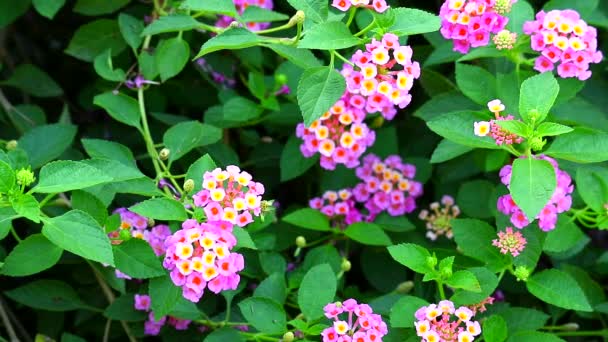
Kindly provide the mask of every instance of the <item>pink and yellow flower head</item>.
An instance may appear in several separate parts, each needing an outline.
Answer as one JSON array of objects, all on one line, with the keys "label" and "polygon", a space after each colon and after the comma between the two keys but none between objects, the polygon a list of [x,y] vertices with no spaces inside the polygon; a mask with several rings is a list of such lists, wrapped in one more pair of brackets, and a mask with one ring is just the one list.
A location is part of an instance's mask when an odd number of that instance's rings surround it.
[{"label": "pink and yellow flower head", "polygon": [[445,39],[453,40],[454,50],[464,54],[468,53],[470,48],[479,47],[488,45],[492,34],[497,34],[506,28],[508,19],[505,14],[510,11],[511,5],[518,0],[498,0],[494,1],[470,0],[446,0],[443,4],[440,10],[440,15],[442,19],[441,33]]},{"label": "pink and yellow flower head", "polygon": [[203,208],[208,220],[211,221],[225,221],[240,227],[244,227],[253,221],[253,216],[260,216],[262,212],[262,196],[265,190],[263,185],[254,181],[249,173],[242,171],[236,166],[231,165],[224,170],[217,168],[210,172],[206,172],[203,176],[203,189],[193,196],[195,206]]},{"label": "pink and yellow flower head", "polygon": [[403,163],[401,157],[394,155],[390,156],[383,160],[373,154],[369,154],[363,160],[363,165],[356,169],[356,175],[362,182],[353,188],[353,194],[356,201],[363,203],[365,207],[369,212],[370,219],[372,219],[381,212],[387,211],[389,215],[397,216],[412,212],[416,207],[415,199],[422,195],[422,183],[413,180],[416,170],[415,165]]},{"label": "pink and yellow flower head", "polygon": [[[559,214],[569,210],[572,205],[572,199],[571,195],[574,189],[570,175],[565,171],[559,169],[557,161],[549,157],[542,155],[532,157],[548,161],[553,167],[555,171],[557,179],[557,186],[551,198],[535,219],[538,219],[538,225],[544,231],[552,231],[556,226]],[[497,210],[504,214],[511,216],[510,222],[520,230],[530,224],[529,220],[513,200],[512,195],[508,194],[498,198],[497,205]],[[501,169],[499,174],[502,183],[509,187],[511,182],[512,166],[508,164]]]},{"label": "pink and yellow flower head", "polygon": [[389,7],[386,0],[332,0],[332,6],[342,11],[348,11],[352,7],[363,7],[368,8],[379,13],[385,12]]},{"label": "pink and yellow flower head", "polygon": [[536,59],[534,68],[541,73],[551,71],[557,66],[557,74],[563,78],[575,77],[582,81],[586,80],[591,77],[590,64],[599,63],[603,60],[603,53],[597,49],[597,30],[585,22],[575,10],[553,10],[548,12],[540,11],[536,16],[536,20],[524,23],[524,33],[531,36],[531,46],[533,50],[538,51],[541,55]]},{"label": "pink and yellow flower head", "polygon": [[475,314],[470,308],[463,306],[455,310],[454,303],[448,300],[444,300],[436,304],[432,304],[422,307],[416,311],[415,316],[416,322],[414,323],[417,335],[422,338],[422,341],[431,342],[449,341],[450,342],[472,342],[475,338],[481,334],[481,328],[479,323],[472,320]]},{"label": "pink and yellow flower head", "polygon": [[309,201],[309,206],[314,209],[318,210],[330,219],[334,220],[337,225],[344,223],[348,225],[353,223],[362,221],[363,219],[362,215],[359,210],[355,207],[355,201],[350,189],[343,189],[339,191],[326,191],[323,196],[314,198]]},{"label": "pink and yellow flower head", "polygon": [[387,326],[380,315],[374,314],[371,307],[366,304],[359,304],[353,299],[349,299],[341,303],[330,303],[326,305],[324,309],[326,318],[333,319],[333,325],[321,332],[322,342],[350,341],[357,342],[380,341],[388,332]]},{"label": "pink and yellow flower head", "polygon": [[518,256],[524,249],[526,245],[527,241],[520,232],[513,232],[512,227],[507,227],[505,231],[498,232],[498,239],[494,239],[492,242],[493,245],[499,248],[502,254],[510,254],[514,257]]},{"label": "pink and yellow flower head", "polygon": [[232,225],[224,221],[212,221],[205,223],[198,223],[192,219],[184,222],[181,229],[166,239],[164,244],[166,251],[163,266],[170,271],[171,279],[176,286],[182,287],[184,297],[193,302],[198,302],[203,295],[205,287],[216,294],[222,291],[236,289],[240,280],[238,273],[244,268],[244,260],[242,254],[231,252],[236,243],[236,239],[232,233]]},{"label": "pink and yellow flower head", "polygon": [[523,138],[506,130],[498,125],[495,121],[510,120],[514,120],[513,115],[501,116],[501,112],[505,110],[505,107],[499,99],[488,102],[488,109],[495,115],[495,119],[488,121],[474,122],[474,135],[482,137],[489,135],[494,139],[497,145],[503,145],[519,144],[523,142]]}]

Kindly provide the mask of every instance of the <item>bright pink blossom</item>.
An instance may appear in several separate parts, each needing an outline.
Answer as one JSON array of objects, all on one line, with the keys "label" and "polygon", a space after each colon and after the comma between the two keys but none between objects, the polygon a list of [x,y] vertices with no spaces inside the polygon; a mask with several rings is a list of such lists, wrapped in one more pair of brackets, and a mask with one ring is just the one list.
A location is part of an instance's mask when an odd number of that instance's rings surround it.
[{"label": "bright pink blossom", "polygon": [[342,11],[350,10],[351,6],[368,8],[377,12],[382,13],[386,11],[389,7],[386,0],[332,0],[332,6]]},{"label": "bright pink blossom", "polygon": [[437,304],[432,304],[422,307],[416,311],[415,316],[416,320],[415,325],[417,335],[422,338],[422,341],[431,342],[449,342],[472,341],[481,334],[481,328],[479,322],[473,321],[475,312],[468,308],[463,306],[456,309],[451,301],[447,300],[443,300]]},{"label": "bright pink blossom", "polygon": [[355,200],[350,189],[343,189],[339,191],[327,191],[320,197],[314,198],[309,201],[310,207],[318,210],[329,218],[335,221],[336,224],[340,225],[344,223],[348,225],[353,223],[362,221],[363,217],[359,210],[355,206]]},{"label": "bright pink blossom", "polygon": [[135,309],[141,311],[149,312],[147,321],[144,324],[144,335],[155,336],[159,334],[162,327],[167,323],[172,326],[177,330],[187,330],[191,322],[192,321],[169,316],[164,316],[157,320],[154,317],[154,312],[150,308],[150,297],[147,295],[143,295],[135,294]]},{"label": "bright pink blossom", "polygon": [[386,324],[380,315],[373,313],[372,308],[366,304],[358,304],[356,300],[352,299],[348,299],[342,303],[331,303],[325,306],[324,311],[327,318],[334,320],[331,326],[325,329],[321,334],[323,342],[352,341],[376,341],[381,342],[383,337],[389,332]]}]

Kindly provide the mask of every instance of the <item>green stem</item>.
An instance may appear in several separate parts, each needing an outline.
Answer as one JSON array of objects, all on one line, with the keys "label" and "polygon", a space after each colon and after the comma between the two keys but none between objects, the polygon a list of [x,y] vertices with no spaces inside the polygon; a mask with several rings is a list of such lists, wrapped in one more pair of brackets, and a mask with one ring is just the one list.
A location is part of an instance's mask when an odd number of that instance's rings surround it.
[{"label": "green stem", "polygon": [[350,26],[352,22],[355,17],[355,14],[358,8],[359,7],[354,6],[350,8],[349,18],[348,19],[346,24],[348,28]]},{"label": "green stem", "polygon": [[445,292],[443,286],[443,282],[439,281],[437,281],[437,285],[439,293],[441,300],[446,300],[446,297]]},{"label": "green stem", "polygon": [[355,66],[355,64],[347,59],[338,52],[334,50],[331,50],[333,54],[334,54],[340,59],[344,62],[352,66]]},{"label": "green stem", "polygon": [[356,37],[358,37],[364,34],[370,30],[375,26],[376,26],[376,21],[375,16],[374,18],[370,24],[359,32],[354,35]]},{"label": "green stem", "polygon": [[272,28],[261,30],[254,32],[259,35],[260,35],[277,32],[280,31],[287,29],[288,29],[294,26],[294,22],[290,20],[289,22],[283,25]]},{"label": "green stem", "polygon": [[159,160],[157,152],[154,147],[154,143],[151,135],[147,119],[146,111],[145,106],[144,92],[143,88],[139,88],[137,93],[140,113],[142,124],[142,136],[146,144],[147,149],[152,161],[156,174],[156,178],[160,177],[163,174],[159,165]]},{"label": "green stem", "polygon": [[57,194],[52,193],[54,194],[49,194],[40,202],[40,206],[41,208],[45,206],[49,201],[57,195]]},{"label": "green stem", "polygon": [[200,28],[204,29],[204,30],[216,33],[219,33],[223,31],[224,29],[213,26],[203,23],[199,23]]},{"label": "green stem", "polygon": [[18,235],[14,227],[11,224],[11,230],[10,228],[11,233],[15,239],[16,240],[20,243],[22,240]]},{"label": "green stem", "polygon": [[294,36],[294,40],[293,45],[297,45],[301,37],[302,29],[303,28],[303,24],[299,22],[297,25],[297,32],[295,38]]}]

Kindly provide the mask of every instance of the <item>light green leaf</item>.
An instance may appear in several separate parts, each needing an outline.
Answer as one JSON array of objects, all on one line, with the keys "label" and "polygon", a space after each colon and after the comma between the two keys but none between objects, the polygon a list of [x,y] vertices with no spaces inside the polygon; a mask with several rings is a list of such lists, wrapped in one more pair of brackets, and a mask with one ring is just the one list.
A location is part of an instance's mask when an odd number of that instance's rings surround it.
[{"label": "light green leaf", "polygon": [[475,292],[481,292],[480,284],[474,273],[470,271],[466,270],[462,270],[453,273],[451,277],[446,281],[446,284],[451,287],[468,291]]},{"label": "light green leaf", "polygon": [[112,178],[99,170],[82,162],[70,161],[57,161],[47,164],[41,169],[39,177],[39,182],[33,190],[34,192],[43,193],[56,193],[85,188],[96,185],[111,182]]},{"label": "light green leaf", "polygon": [[84,15],[95,16],[107,14],[114,12],[128,4],[131,0],[78,0],[74,8],[74,12],[79,13]]},{"label": "light green leaf", "polygon": [[455,219],[451,221],[455,240],[462,251],[466,255],[486,263],[492,271],[499,272],[509,265],[509,259],[504,255],[500,253],[499,249],[492,245],[492,240],[497,238],[496,230],[491,226],[485,222],[473,219]]},{"label": "light green leaf", "polygon": [[392,244],[391,240],[382,229],[379,225],[372,223],[362,222],[358,222],[348,226],[344,232],[345,235],[351,239],[363,244],[367,245],[380,246],[387,246]]},{"label": "light green leaf", "polygon": [[67,54],[84,61],[91,62],[99,55],[103,52],[108,49],[112,50],[112,55],[115,56],[122,52],[126,46],[124,41],[121,36],[117,21],[108,19],[98,19],[98,20],[82,25],[76,32],[72,38],[67,48],[64,52]]},{"label": "light green leaf", "polygon": [[523,34],[523,26],[526,21],[531,21],[535,19],[534,17],[535,13],[534,9],[527,1],[523,0],[522,1],[518,1],[512,5],[511,11],[508,14],[509,20],[507,24],[507,29],[512,32],[516,33],[519,35]]},{"label": "light green leaf", "polygon": [[162,41],[157,48],[156,53],[156,64],[162,80],[164,82],[180,73],[186,65],[189,59],[190,49],[188,43],[179,37],[177,37]]},{"label": "light green leaf", "polygon": [[605,203],[608,203],[608,170],[601,166],[594,166],[587,165],[578,167],[576,175],[576,188],[585,203],[591,207],[595,212],[602,212]]},{"label": "light green leaf", "polygon": [[388,247],[388,251],[394,260],[418,273],[426,274],[433,270],[431,266],[429,266],[429,260],[431,256],[430,252],[425,248],[416,244],[406,243],[401,244]]},{"label": "light green leaf", "polygon": [[275,44],[268,44],[264,46],[269,48],[279,55],[288,60],[298,67],[305,69],[323,66],[319,61],[314,55],[311,51],[304,49],[299,49],[295,47],[285,45]]},{"label": "light green leaf", "polygon": [[196,59],[213,52],[221,50],[230,49],[228,50],[242,49],[255,46],[259,44],[262,40],[257,35],[244,28],[232,28],[210,39],[204,43],[195,58]]},{"label": "light green leaf", "polygon": [[553,167],[548,161],[532,158],[520,159],[513,161],[512,175],[510,186],[510,192],[514,201],[531,222],[537,216],[546,205],[555,191],[557,184],[555,171]]},{"label": "light green leaf", "polygon": [[314,320],[323,316],[323,307],[328,303],[332,302],[336,294],[337,282],[334,272],[328,264],[324,263],[313,267],[304,275],[298,291],[298,304],[305,317],[309,320]]},{"label": "light green leaf", "polygon": [[37,67],[31,64],[20,64],[13,72],[10,78],[0,83],[0,84],[9,85],[29,94],[38,97],[54,97],[62,95],[63,91],[59,85],[44,71]]},{"label": "light green leaf", "polygon": [[435,133],[455,143],[466,146],[477,148],[496,149],[501,148],[489,137],[479,137],[474,135],[474,122],[481,121],[487,121],[488,117],[469,111],[458,111],[444,114],[434,118],[427,122],[427,126]]},{"label": "light green leaf", "polygon": [[493,122],[505,130],[515,134],[521,137],[525,138],[529,137],[530,133],[528,126],[524,123],[520,121],[516,120],[496,120]]},{"label": "light green leaf", "polygon": [[301,109],[304,120],[304,124],[308,127],[316,120],[318,119],[336,103],[342,96],[346,87],[345,79],[339,72],[334,69],[328,67],[308,68],[303,74],[298,85],[297,94],[298,103]]},{"label": "light green leaf", "polygon": [[291,136],[285,145],[281,154],[280,167],[281,181],[283,182],[291,180],[298,177],[306,172],[314,165],[318,163],[319,158],[318,154],[308,159],[301,154],[300,149],[301,140],[295,136]]},{"label": "light green leaf", "polygon": [[497,288],[499,282],[496,275],[486,267],[473,267],[466,270],[474,274],[480,286],[480,292],[474,292],[463,290],[456,290],[454,294],[450,299],[452,301],[457,305],[473,305],[481,302],[490,296]]},{"label": "light green leaf", "polygon": [[413,296],[408,295],[401,298],[393,305],[390,311],[390,326],[393,328],[411,328],[414,326],[415,318],[415,312],[420,308],[424,306],[428,306],[429,304],[426,300]]},{"label": "light green leaf", "polygon": [[[287,15],[263,8],[256,6],[248,6],[245,10],[241,16],[242,22],[268,22],[288,20],[290,18]],[[227,0],[231,3],[233,3],[229,0]]]},{"label": "light green leaf", "polygon": [[68,124],[52,124],[50,125],[38,126],[26,132],[18,141],[18,146],[27,152],[30,164],[34,170],[43,165],[60,156],[71,144],[76,133],[76,127]]},{"label": "light green leaf", "polygon": [[30,307],[43,310],[54,311],[69,311],[87,307],[78,296],[76,292],[71,286],[64,282],[56,280],[36,280],[23,286],[4,292],[6,296],[17,302]]},{"label": "light green leaf", "polygon": [[186,179],[191,179],[195,182],[195,187],[193,191],[195,193],[201,190],[202,186],[203,176],[206,171],[211,171],[217,167],[215,163],[211,157],[207,153],[201,157],[189,167],[186,175]]},{"label": "light green leaf", "polygon": [[244,342],[245,340],[239,332],[231,327],[225,327],[220,329],[215,330],[205,337],[204,342],[223,342],[227,341],[236,342]]},{"label": "light green leaf", "polygon": [[271,334],[283,334],[286,330],[286,314],[281,305],[269,298],[264,298],[250,297],[240,302],[238,305],[242,314],[251,325],[262,333]]},{"label": "light green leaf", "polygon": [[56,245],[68,251],[87,259],[114,266],[114,262],[110,240],[101,227],[90,215],[78,210],[72,210],[62,215],[45,220],[42,233],[46,238]]},{"label": "light green leaf", "polygon": [[483,335],[485,341],[490,342],[501,342],[505,341],[508,335],[507,325],[505,320],[500,316],[496,315],[492,315],[486,319],[483,323],[482,331]]},{"label": "light green leaf", "polygon": [[573,132],[566,134],[557,137],[551,145],[545,152],[546,155],[556,158],[571,161],[578,163],[594,163],[608,161],[608,134],[606,133],[586,128],[576,128]]},{"label": "light green leaf", "polygon": [[486,107],[487,103],[497,98],[496,81],[495,77],[486,70],[480,67],[461,63],[456,63],[456,81],[459,88],[466,96],[483,107]]},{"label": "light green leaf", "polygon": [[549,122],[542,122],[537,128],[537,133],[541,136],[556,136],[566,134],[572,132],[574,129],[570,127],[563,125],[555,123]]},{"label": "light green leaf", "polygon": [[[220,14],[233,17],[237,17],[237,12],[234,4],[232,0],[184,0],[180,6],[180,8],[192,11],[200,11]],[[250,7],[256,7],[254,6],[247,6]]]},{"label": "light green leaf", "polygon": [[458,144],[450,140],[443,139],[436,148],[433,152],[430,162],[435,164],[444,162],[456,158],[473,150],[473,148],[465,145]]},{"label": "light green leaf", "polygon": [[221,130],[213,126],[201,123],[197,121],[186,121],[173,126],[167,130],[163,137],[163,141],[165,145],[170,151],[169,160],[172,162],[182,157],[196,147],[212,144],[221,139]]},{"label": "light green leaf", "polygon": [[438,16],[418,9],[410,8],[393,8],[392,11],[395,17],[395,23],[387,30],[399,36],[420,34],[425,33],[438,31],[441,25],[441,20]]},{"label": "light green leaf", "polygon": [[330,228],[328,217],[323,214],[317,210],[309,208],[303,208],[290,213],[283,217],[282,221],[286,222],[301,228],[312,230],[324,231],[328,231],[332,228]]},{"label": "light green leaf", "polygon": [[105,205],[99,198],[88,192],[79,190],[72,192],[72,208],[83,211],[90,215],[101,225],[105,225],[108,215],[107,210]]},{"label": "light green leaf", "polygon": [[562,271],[555,269],[549,269],[533,275],[526,283],[528,291],[536,297],[547,303],[566,309],[589,312],[593,311],[583,291],[577,282],[568,274]]},{"label": "light green leaf", "polygon": [[149,293],[151,301],[151,308],[154,313],[155,319],[158,320],[173,310],[182,296],[182,288],[175,285],[172,281],[168,274],[161,277],[151,278],[149,285]]},{"label": "light green leaf", "polygon": [[33,234],[22,241],[11,251],[4,261],[4,264],[0,270],[0,274],[16,277],[21,277],[35,274],[50,268],[58,262],[62,254],[63,250],[50,242],[42,234]]},{"label": "light green leaf", "polygon": [[105,109],[111,117],[120,122],[133,127],[140,128],[140,116],[139,105],[137,101],[131,97],[121,93],[115,95],[113,92],[108,92],[95,96],[93,100],[93,103]]},{"label": "light green leaf", "polygon": [[311,20],[316,23],[323,22],[327,20],[329,11],[328,10],[328,1],[322,0],[287,0],[291,6],[293,6],[297,10],[301,10],[305,13],[305,17]]},{"label": "light green leaf", "polygon": [[246,248],[256,250],[257,248],[251,237],[248,232],[244,229],[239,227],[234,227],[233,229],[233,233],[235,237],[237,240],[237,245],[235,246],[235,250],[241,249],[242,248]]},{"label": "light green leaf", "polygon": [[188,15],[180,14],[171,14],[173,15],[162,16],[144,28],[140,36],[149,36],[158,34],[163,33],[183,31],[189,31],[194,29],[200,27],[200,23],[192,17]]},{"label": "light green leaf", "polygon": [[[564,252],[576,246],[582,240],[589,241],[589,237],[586,236],[577,225],[568,218],[564,216],[560,215],[555,229],[547,233],[546,238],[542,247],[545,252],[558,253]],[[597,192],[597,189],[593,190]]]},{"label": "light green leaf", "polygon": [[[559,84],[552,73],[542,73],[527,79],[522,83],[520,93],[519,112],[524,121],[529,123],[532,122],[532,116],[536,111],[534,122],[537,124],[543,121],[546,117],[555,102],[560,90]],[[542,97],[538,95],[542,93]]]},{"label": "light green leaf", "polygon": [[0,160],[0,193],[8,193],[14,186],[16,181],[15,174],[10,165],[5,162]]},{"label": "light green leaf", "polygon": [[108,49],[96,57],[94,61],[94,68],[97,74],[104,79],[109,81],[120,82],[124,81],[126,77],[125,72],[121,69],[114,69],[112,61],[111,51],[112,50]]},{"label": "light green leaf", "polygon": [[323,50],[344,49],[360,44],[360,39],[354,36],[345,24],[340,21],[328,21],[330,22],[321,23],[314,26],[305,32],[304,38],[298,43],[298,48],[315,49]]},{"label": "light green leaf", "polygon": [[118,19],[119,29],[124,39],[131,48],[136,49],[141,45],[142,39],[141,34],[144,28],[143,21],[125,13],[119,13]]},{"label": "light green leaf", "polygon": [[130,207],[129,210],[145,217],[162,220],[167,220],[184,221],[188,218],[184,207],[180,202],[166,198],[153,198]]},{"label": "light green leaf", "polygon": [[11,198],[11,204],[13,208],[17,214],[37,223],[41,222],[40,221],[40,206],[38,202],[33,195],[29,194],[20,194]]},{"label": "light green leaf", "polygon": [[113,247],[116,268],[122,272],[136,279],[144,279],[156,277],[164,275],[165,271],[157,257],[155,256],[154,252],[148,243],[139,239],[131,239],[131,240],[122,242],[122,243]]},{"label": "light green leaf", "polygon": [[285,281],[285,277],[283,273],[277,273],[272,274],[261,282],[256,288],[254,292],[254,297],[263,297],[271,299],[275,301],[280,304],[284,303],[287,295],[287,291]]},{"label": "light green leaf", "polygon": [[93,158],[113,159],[127,166],[135,167],[136,165],[135,159],[130,149],[123,145],[116,142],[99,139],[82,139],[81,142],[88,155]]}]

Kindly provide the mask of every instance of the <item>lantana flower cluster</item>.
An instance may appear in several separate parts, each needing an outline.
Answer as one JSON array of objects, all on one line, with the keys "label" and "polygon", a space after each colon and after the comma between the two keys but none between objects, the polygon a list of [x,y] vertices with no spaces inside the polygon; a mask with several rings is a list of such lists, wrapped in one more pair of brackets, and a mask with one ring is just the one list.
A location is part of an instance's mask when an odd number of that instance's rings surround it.
[{"label": "lantana flower cluster", "polygon": [[159,320],[155,320],[154,313],[151,309],[151,303],[149,295],[142,295],[136,294],[134,297],[134,307],[136,310],[148,312],[148,318],[144,324],[144,335],[155,336],[159,334],[162,327],[167,323],[172,326],[177,330],[187,330],[191,322],[190,320],[180,319],[175,317],[169,316],[162,316]]},{"label": "lantana flower cluster", "polygon": [[[273,0],[232,0],[235,6],[239,15],[242,15],[249,6],[256,6],[264,9],[273,10]],[[250,22],[245,24],[249,30],[254,31],[264,30],[270,26],[269,22]],[[215,26],[224,28],[229,26],[236,19],[229,16],[220,16],[215,24]]]},{"label": "lantana flower cluster", "polygon": [[333,0],[332,6],[342,11],[348,11],[351,7],[365,7],[373,10],[379,13],[385,12],[389,7],[386,1],[387,0]]},{"label": "lantana flower cluster", "polygon": [[442,19],[442,25],[440,31],[445,39],[453,40],[454,50],[461,53],[466,54],[472,48],[479,47],[488,45],[492,34],[497,34],[505,29],[509,19],[504,15],[509,12],[513,3],[518,0],[446,0],[443,4],[440,10],[440,15]]},{"label": "lantana flower cluster", "polygon": [[514,116],[510,115],[504,116],[500,115],[505,109],[505,107],[499,99],[488,102],[488,109],[495,114],[495,120],[476,122],[474,124],[474,134],[481,137],[489,135],[493,139],[494,139],[497,145],[506,145],[519,144],[523,142],[523,138],[506,130],[498,125],[495,121],[510,120],[514,120]]},{"label": "lantana flower cluster", "polygon": [[389,332],[386,324],[378,314],[374,314],[372,308],[366,304],[359,304],[355,299],[349,299],[340,304],[340,302],[327,304],[324,308],[325,316],[329,319],[333,319],[334,321],[331,327],[325,329],[321,334],[324,342],[337,342],[348,341],[359,342],[376,341],[381,342],[383,337]]},{"label": "lantana flower cluster", "polygon": [[[557,161],[552,158],[542,155],[533,157],[535,158],[545,160],[551,163],[555,171],[557,180],[557,186],[552,196],[549,201],[537,216],[539,227],[544,231],[550,231],[555,228],[558,218],[558,214],[568,211],[572,205],[572,199],[571,195],[574,189],[570,175],[565,171],[559,169]],[[497,209],[504,214],[511,216],[510,220],[513,225],[520,229],[525,227],[531,223],[523,212],[515,203],[511,195],[507,194],[498,198]],[[512,165],[506,165],[501,169],[499,173],[502,183],[509,187],[511,181],[512,169]]]},{"label": "lantana flower cluster", "polygon": [[449,239],[453,238],[452,226],[451,225],[451,220],[459,216],[460,212],[459,206],[455,205],[454,198],[448,195],[444,195],[441,199],[440,203],[436,202],[431,203],[430,207],[430,211],[425,209],[419,213],[419,219],[426,221],[426,226],[427,230],[426,237],[434,241],[440,236],[444,236]]},{"label": "lantana flower cluster", "polygon": [[208,221],[226,221],[231,224],[243,227],[252,222],[254,216],[260,216],[262,209],[262,196],[265,190],[264,186],[260,183],[253,181],[251,175],[245,171],[241,171],[237,166],[231,165],[224,170],[217,168],[210,172],[208,170],[203,176],[203,189],[193,196],[195,206],[203,208]]},{"label": "lantana flower cluster", "polygon": [[188,219],[182,225],[182,229],[173,234],[165,240],[166,254],[162,265],[170,271],[170,277],[175,285],[182,287],[183,296],[193,302],[198,302],[203,295],[206,288],[215,293],[227,290],[236,290],[241,277],[237,273],[244,269],[244,259],[242,255],[231,251],[237,242],[232,232],[233,225],[225,221],[212,221],[205,223],[199,223],[193,219]]},{"label": "lantana flower cluster", "polygon": [[471,309],[464,306],[455,309],[454,303],[448,300],[444,300],[436,304],[432,304],[422,307],[416,311],[415,316],[416,320],[415,324],[417,335],[422,338],[421,341],[432,342],[472,342],[475,338],[481,334],[481,328],[479,322],[471,320],[475,314]]},{"label": "lantana flower cluster", "polygon": [[508,227],[503,231],[498,232],[498,238],[492,241],[492,245],[499,248],[502,254],[510,254],[514,257],[518,256],[525,248],[527,241],[520,232],[514,232],[512,227]]},{"label": "lantana flower cluster", "polygon": [[523,27],[524,33],[531,36],[531,46],[533,50],[540,52],[541,56],[536,59],[534,68],[541,73],[554,70],[557,65],[557,74],[563,78],[575,77],[582,81],[589,79],[592,73],[589,68],[590,63],[600,63],[603,58],[602,52],[598,51],[597,40],[597,30],[585,22],[575,10],[553,10],[548,12],[540,11],[536,16],[536,20],[526,22]]},{"label": "lantana flower cluster", "polygon": [[354,198],[350,189],[344,189],[339,191],[327,191],[320,197],[313,198],[308,202],[311,208],[319,210],[329,218],[336,220],[341,220],[343,219],[346,224],[350,224],[362,221],[362,216],[359,210],[355,206]]}]

